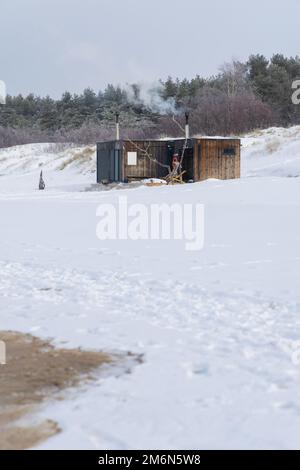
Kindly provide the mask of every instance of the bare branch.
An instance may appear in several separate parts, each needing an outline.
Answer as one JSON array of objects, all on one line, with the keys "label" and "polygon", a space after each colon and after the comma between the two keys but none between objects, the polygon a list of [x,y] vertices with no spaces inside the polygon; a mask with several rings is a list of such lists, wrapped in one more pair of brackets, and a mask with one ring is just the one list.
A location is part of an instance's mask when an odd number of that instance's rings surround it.
[{"label": "bare branch", "polygon": [[136,143],[129,139],[129,141],[141,154],[145,156],[151,161],[162,167],[167,169],[170,175],[171,173],[171,169],[169,165],[166,165],[160,162],[155,158],[152,155],[149,151],[151,145],[150,142],[148,144],[145,150],[143,147],[137,145]]},{"label": "bare branch", "polygon": [[173,122],[177,125],[182,132],[185,132],[185,130],[181,124],[175,119],[175,115],[173,115],[172,118]]},{"label": "bare branch", "polygon": [[185,138],[184,147],[183,145],[182,153],[180,161],[180,167],[182,167],[183,160],[185,155],[186,150],[188,146],[188,140],[189,139]]}]

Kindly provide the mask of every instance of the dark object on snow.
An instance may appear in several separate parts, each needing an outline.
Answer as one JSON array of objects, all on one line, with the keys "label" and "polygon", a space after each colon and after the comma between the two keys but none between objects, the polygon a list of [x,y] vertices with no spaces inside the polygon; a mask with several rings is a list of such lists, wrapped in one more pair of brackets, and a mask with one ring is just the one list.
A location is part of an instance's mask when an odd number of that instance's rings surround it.
[{"label": "dark object on snow", "polygon": [[43,179],[43,175],[41,170],[40,177],[39,186],[39,190],[44,190],[45,188],[45,183]]}]

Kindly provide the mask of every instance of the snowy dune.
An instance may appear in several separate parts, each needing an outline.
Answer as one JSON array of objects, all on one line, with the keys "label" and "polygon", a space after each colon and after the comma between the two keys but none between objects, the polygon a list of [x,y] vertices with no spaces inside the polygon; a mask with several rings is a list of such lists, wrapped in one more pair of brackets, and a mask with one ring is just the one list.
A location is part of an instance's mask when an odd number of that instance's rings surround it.
[{"label": "snowy dune", "polygon": [[267,130],[254,133],[247,136],[242,140],[243,144],[243,159],[242,172],[243,176],[277,176],[296,177],[300,176],[300,126],[295,126],[287,129],[281,128],[271,128]]},{"label": "snowy dune", "polygon": [[95,146],[88,146],[78,147],[65,144],[42,143],[40,144],[30,144],[0,149],[0,168],[1,174],[22,174],[41,169],[54,170],[58,171],[67,169],[69,170],[75,168],[78,173],[95,173]]},{"label": "snowy dune", "polygon": [[[143,355],[143,363],[126,376],[99,377],[97,383],[83,390],[67,392],[67,401],[50,403],[40,409],[40,415],[58,422],[64,432],[43,444],[45,448],[300,448],[300,365],[297,360],[300,341],[300,294],[299,290],[300,250],[299,245],[300,175],[300,126],[289,129],[271,129],[243,138],[242,180],[224,181],[213,180],[190,185],[91,192],[82,191],[94,183],[95,156],[93,150],[79,149],[56,150],[49,143],[0,150],[0,208],[1,212],[0,277],[1,329],[22,331],[54,339],[56,344],[117,352],[128,351]],[[130,202],[152,203],[199,202],[205,204],[205,246],[201,252],[185,252],[183,241],[99,241],[96,237],[96,210],[99,203],[117,202],[119,195],[127,195]],[[40,168],[44,170],[47,192],[36,191]]]}]

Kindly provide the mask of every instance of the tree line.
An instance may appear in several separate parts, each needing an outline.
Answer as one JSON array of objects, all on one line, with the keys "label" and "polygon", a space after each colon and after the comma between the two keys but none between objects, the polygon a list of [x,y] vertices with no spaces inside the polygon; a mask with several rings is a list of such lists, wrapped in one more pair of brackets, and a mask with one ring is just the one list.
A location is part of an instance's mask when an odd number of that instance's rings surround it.
[{"label": "tree line", "polygon": [[286,126],[300,123],[300,107],[293,104],[291,98],[293,81],[300,78],[300,60],[298,56],[288,58],[281,54],[275,54],[270,60],[262,55],[253,55],[245,62],[234,61],[223,65],[217,75],[207,78],[198,75],[190,80],[170,77],[166,80],[160,80],[158,84],[145,90],[140,84],[132,84],[125,87],[108,85],[105,90],[96,92],[88,87],[82,94],[64,93],[60,99],[54,99],[49,96],[41,97],[30,94],[26,96],[8,96],[6,105],[0,107],[0,147],[30,142],[47,141],[89,143],[102,139],[108,139],[114,137],[114,121],[116,112],[120,113],[122,136],[141,137],[156,137],[167,134],[174,137],[180,135],[180,127],[170,118],[175,113],[177,122],[182,123],[184,112],[190,111],[192,133],[210,135],[217,134],[221,135],[238,134],[273,125]]}]

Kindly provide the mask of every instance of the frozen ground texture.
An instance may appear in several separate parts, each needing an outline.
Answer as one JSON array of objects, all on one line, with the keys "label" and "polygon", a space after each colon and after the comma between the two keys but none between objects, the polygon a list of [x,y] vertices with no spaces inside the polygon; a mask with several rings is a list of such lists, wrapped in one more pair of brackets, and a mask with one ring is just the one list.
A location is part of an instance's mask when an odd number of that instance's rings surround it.
[{"label": "frozen ground texture", "polygon": [[[191,185],[88,192],[82,190],[94,183],[94,156],[88,152],[86,157],[72,157],[83,149],[57,150],[48,145],[26,146],[0,151],[0,205],[1,209],[0,280],[1,330],[13,329],[55,339],[57,345],[114,351],[130,351],[143,355],[143,363],[133,368],[130,374],[101,376],[95,384],[77,392],[68,392],[66,401],[49,403],[39,414],[56,421],[63,429],[63,433],[43,444],[42,448],[123,448],[300,448],[300,298],[299,281],[300,259],[300,126],[288,130],[272,129],[249,136],[243,140],[242,179],[233,181],[208,181]],[[186,252],[182,241],[99,241],[96,237],[96,209],[100,203],[117,202],[119,195],[127,195],[130,202],[200,202],[205,204],[205,246],[201,252]],[[47,189],[44,193],[36,190],[40,168],[43,168]]]}]

